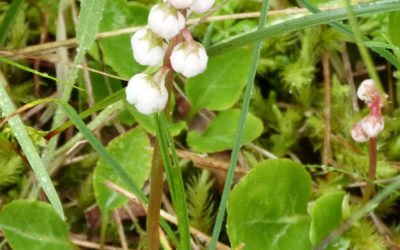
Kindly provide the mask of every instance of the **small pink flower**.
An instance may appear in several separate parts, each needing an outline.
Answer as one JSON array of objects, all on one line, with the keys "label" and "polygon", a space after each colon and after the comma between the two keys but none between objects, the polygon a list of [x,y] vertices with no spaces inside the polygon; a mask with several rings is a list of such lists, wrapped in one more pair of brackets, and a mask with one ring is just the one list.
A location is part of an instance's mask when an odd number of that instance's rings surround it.
[{"label": "small pink flower", "polygon": [[362,128],[361,121],[353,125],[351,133],[353,139],[357,142],[365,142],[369,140],[369,138],[367,134],[366,134]]},{"label": "small pink flower", "polygon": [[360,85],[357,91],[357,95],[360,100],[367,102],[371,102],[377,94],[375,83],[373,79],[366,79],[368,80],[364,80]]},{"label": "small pink flower", "polygon": [[377,137],[378,134],[383,130],[384,126],[384,120],[381,114],[374,115],[370,114],[362,120],[361,123],[362,128],[365,133],[370,137]]}]

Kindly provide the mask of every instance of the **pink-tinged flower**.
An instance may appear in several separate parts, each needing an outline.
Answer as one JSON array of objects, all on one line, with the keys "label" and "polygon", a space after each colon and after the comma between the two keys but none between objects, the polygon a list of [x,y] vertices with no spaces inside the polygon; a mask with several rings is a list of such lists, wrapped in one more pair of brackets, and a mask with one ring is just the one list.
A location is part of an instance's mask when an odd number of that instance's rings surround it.
[{"label": "pink-tinged flower", "polygon": [[165,87],[164,82],[164,77],[160,77],[150,76],[144,73],[140,73],[135,75],[130,79],[126,88],[126,97],[128,102],[134,105],[140,113],[148,115],[153,113],[158,112],[164,109],[168,99],[168,93]]},{"label": "pink-tinged flower", "polygon": [[185,17],[175,8],[171,5],[166,2],[165,3],[157,4],[151,8],[148,18],[148,24],[151,30],[159,36],[165,39],[171,38],[177,35],[185,26]]},{"label": "pink-tinged flower", "polygon": [[137,62],[143,65],[154,66],[159,65],[162,61],[164,57],[167,46],[164,44],[163,39],[158,36],[148,28],[144,28],[139,30],[132,36],[131,41],[132,48],[134,57]]},{"label": "pink-tinged flower", "polygon": [[190,6],[190,10],[196,13],[203,13],[209,10],[213,5],[215,1],[216,0],[194,0],[193,4]]},{"label": "pink-tinged flower", "polygon": [[377,94],[375,83],[373,79],[366,79],[368,80],[364,80],[360,85],[357,91],[357,95],[360,100],[367,102],[371,102]]},{"label": "pink-tinged flower", "polygon": [[384,120],[381,114],[375,115],[370,114],[362,120],[361,123],[362,128],[365,133],[370,137],[377,137],[379,133],[383,130],[384,126]]},{"label": "pink-tinged flower", "polygon": [[189,7],[193,2],[195,0],[168,0],[170,4],[174,6],[175,8],[180,9],[185,9]]},{"label": "pink-tinged flower", "polygon": [[204,72],[207,66],[208,61],[208,57],[206,51],[200,43],[192,41],[190,42],[183,41],[185,42],[180,43],[176,46],[172,52],[170,59],[172,67],[176,72],[180,73],[186,77],[192,77]]},{"label": "pink-tinged flower", "polygon": [[367,134],[366,134],[362,128],[361,121],[353,125],[351,132],[352,138],[357,142],[365,142],[369,140],[369,138]]}]

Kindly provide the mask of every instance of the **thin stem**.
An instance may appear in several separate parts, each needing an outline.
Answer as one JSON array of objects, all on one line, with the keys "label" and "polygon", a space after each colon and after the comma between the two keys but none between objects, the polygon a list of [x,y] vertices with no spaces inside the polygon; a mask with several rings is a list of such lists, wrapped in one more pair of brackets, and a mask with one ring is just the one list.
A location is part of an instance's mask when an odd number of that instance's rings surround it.
[{"label": "thin stem", "polygon": [[323,58],[322,63],[323,67],[324,85],[324,134],[323,155],[323,165],[326,166],[328,165],[330,150],[330,130],[331,132],[330,123],[330,108],[331,104],[330,91],[330,75],[329,62],[328,51],[325,49],[323,53]]},{"label": "thin stem", "polygon": [[[253,58],[252,63],[249,74],[243,102],[241,114],[237,132],[236,134],[235,143],[233,148],[229,167],[224,187],[215,223],[209,248],[211,250],[215,250],[217,244],[221,229],[222,225],[228,198],[233,180],[236,165],[238,157],[242,142],[242,138],[244,131],[245,124],[249,106],[251,95],[253,88],[257,65],[259,60],[262,43],[259,40],[255,45],[253,53]],[[269,0],[264,0],[262,5],[260,17],[257,30],[261,30],[265,26],[268,10],[269,4]]]},{"label": "thin stem", "polygon": [[154,147],[150,180],[151,180],[150,187],[150,191],[148,211],[146,225],[147,223],[147,227],[148,243],[149,249],[159,249],[159,215],[161,207],[161,203],[163,188],[163,163],[161,159],[161,154],[158,140],[156,140]]},{"label": "thin stem", "polygon": [[[163,190],[163,175],[164,169],[160,147],[160,143],[157,137],[154,148],[151,172],[151,184],[149,200],[149,210],[146,218],[148,241],[148,246],[152,249],[159,249],[159,216],[161,207],[161,203]],[[170,114],[169,110],[170,102],[170,98],[173,85],[173,80],[174,72],[171,70],[169,70],[165,77],[165,85],[167,89],[169,97],[166,105],[165,110],[168,121],[170,118]],[[181,35],[178,35],[172,39],[167,49],[164,60],[164,68],[172,68],[170,61],[170,56],[175,45],[179,43],[182,39]]]},{"label": "thin stem", "polygon": [[374,192],[374,184],[373,182],[375,178],[377,161],[377,138],[375,137],[371,137],[369,143],[369,164],[368,181],[363,194],[362,204],[364,204],[368,201],[370,197]]}]

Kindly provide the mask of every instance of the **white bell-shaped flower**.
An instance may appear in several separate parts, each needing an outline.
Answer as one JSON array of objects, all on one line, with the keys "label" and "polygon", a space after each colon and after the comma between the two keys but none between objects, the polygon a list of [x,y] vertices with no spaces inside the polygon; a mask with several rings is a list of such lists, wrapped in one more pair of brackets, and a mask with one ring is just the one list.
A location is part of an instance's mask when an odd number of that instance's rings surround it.
[{"label": "white bell-shaped flower", "polygon": [[189,7],[193,2],[195,0],[168,0],[170,4],[174,6],[175,8],[180,9],[185,9]]},{"label": "white bell-shaped flower", "polygon": [[383,115],[374,115],[370,114],[364,118],[361,122],[361,125],[364,132],[370,137],[377,137],[379,133],[383,130],[384,126],[384,120],[382,116]]},{"label": "white bell-shaped flower", "polygon": [[215,1],[216,0],[194,0],[194,2],[190,6],[190,10],[196,13],[203,13],[209,10],[213,5]]},{"label": "white bell-shaped flower", "polygon": [[177,35],[185,26],[185,18],[180,11],[179,11],[167,2],[159,4],[155,4],[150,11],[148,18],[148,24],[151,30],[159,36],[163,38],[168,39],[173,37]]},{"label": "white bell-shaped flower", "polygon": [[163,41],[163,39],[158,36],[148,28],[142,28],[133,35],[131,39],[131,43],[134,57],[137,62],[143,65],[154,66],[159,65],[162,61],[164,57],[167,46]]},{"label": "white bell-shaped flower", "polygon": [[372,79],[366,79],[368,80],[364,80],[360,85],[357,91],[357,95],[360,100],[367,102],[372,101],[373,97],[374,99],[376,89],[374,80]]},{"label": "white bell-shaped flower", "polygon": [[208,61],[208,57],[205,48],[199,43],[194,41],[188,42],[184,41],[177,45],[173,50],[170,59],[172,67],[176,72],[180,73],[186,77],[192,77],[204,72],[207,66]]},{"label": "white bell-shaped flower", "polygon": [[367,134],[366,134],[362,128],[361,122],[358,122],[354,125],[353,125],[351,133],[353,139],[357,142],[365,142],[369,140],[369,138]]},{"label": "white bell-shaped flower", "polygon": [[161,111],[164,109],[168,99],[168,92],[164,84],[164,77],[160,77],[160,79],[156,79],[157,77],[150,76],[144,73],[140,73],[135,75],[130,79],[126,88],[126,98],[129,103],[133,104],[140,113],[148,115],[157,112]]}]

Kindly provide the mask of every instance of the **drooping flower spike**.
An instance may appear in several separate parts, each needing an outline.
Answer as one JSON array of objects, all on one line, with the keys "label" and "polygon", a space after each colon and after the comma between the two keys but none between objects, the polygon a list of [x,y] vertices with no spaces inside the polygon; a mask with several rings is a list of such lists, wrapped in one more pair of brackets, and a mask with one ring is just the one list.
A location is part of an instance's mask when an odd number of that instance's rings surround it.
[{"label": "drooping flower spike", "polygon": [[370,114],[354,125],[351,132],[353,139],[358,142],[363,142],[367,141],[371,138],[377,137],[384,127],[384,120],[381,111],[382,103],[374,82],[371,78],[362,82],[359,87],[357,91],[357,95],[359,99],[365,102],[370,109]]},{"label": "drooping flower spike", "polygon": [[[137,31],[131,38],[131,44],[135,60],[142,65],[155,66],[160,65],[163,61],[167,63],[160,71],[154,75],[148,75],[143,73],[133,76],[129,81],[126,90],[126,95],[127,101],[134,105],[141,114],[149,114],[160,111],[164,109],[168,99],[168,92],[165,87],[165,72],[172,69],[186,77],[193,77],[205,71],[208,61],[208,57],[205,48],[199,43],[194,41],[189,31],[185,26],[185,15],[191,11],[198,13],[203,13],[211,8],[215,0],[163,0],[163,3],[154,5],[151,9],[148,18],[148,28],[144,28]],[[167,47],[168,39],[171,39]]]}]

